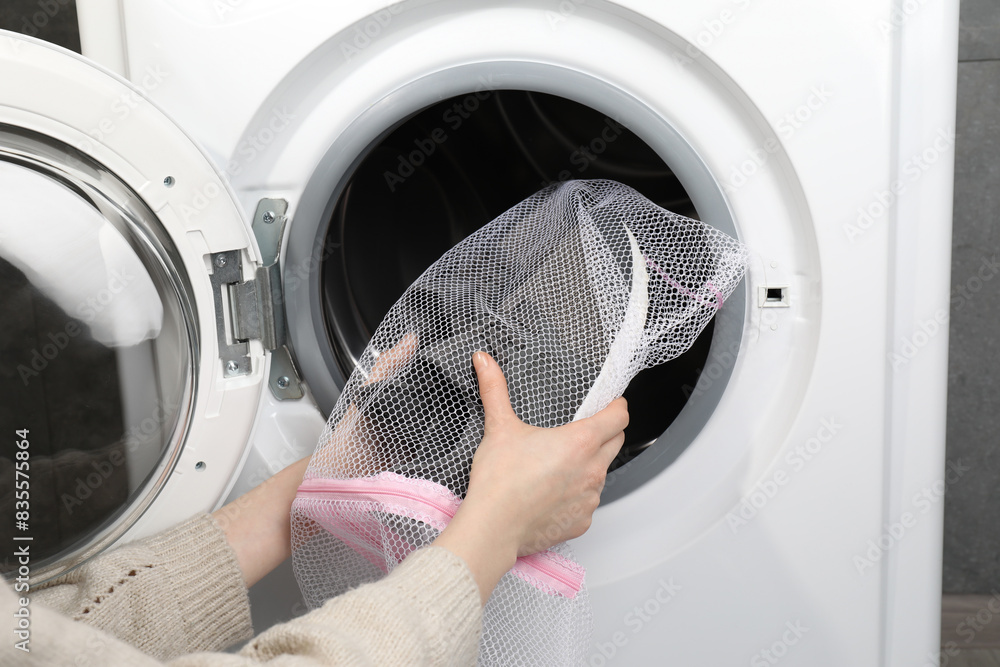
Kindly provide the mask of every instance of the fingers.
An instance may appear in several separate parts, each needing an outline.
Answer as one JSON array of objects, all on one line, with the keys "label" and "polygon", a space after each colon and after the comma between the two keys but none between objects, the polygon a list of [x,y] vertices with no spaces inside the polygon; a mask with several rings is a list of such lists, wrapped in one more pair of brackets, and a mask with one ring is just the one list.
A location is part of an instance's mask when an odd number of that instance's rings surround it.
[{"label": "fingers", "polygon": [[364,384],[371,384],[385,379],[406,364],[416,351],[418,340],[415,333],[409,332],[402,337],[397,344],[380,355]]},{"label": "fingers", "polygon": [[485,425],[487,429],[494,427],[511,418],[517,419],[511,405],[507,385],[502,371],[497,363],[486,352],[478,351],[473,356],[473,361],[477,375],[478,382],[485,413]]},{"label": "fingers", "polygon": [[623,397],[619,397],[602,410],[591,417],[575,422],[575,424],[587,429],[592,433],[597,443],[605,443],[612,439],[628,425],[629,419],[627,403]]},{"label": "fingers", "polygon": [[606,469],[610,466],[620,452],[625,440],[624,432],[620,432],[600,446],[598,455],[601,459],[603,468]]},{"label": "fingers", "polygon": [[[402,337],[393,347],[380,354],[363,385],[367,385],[384,380],[407,363],[416,351],[418,340],[415,333],[409,332]],[[352,402],[333,428],[334,433],[343,424],[355,424],[360,412]]]}]

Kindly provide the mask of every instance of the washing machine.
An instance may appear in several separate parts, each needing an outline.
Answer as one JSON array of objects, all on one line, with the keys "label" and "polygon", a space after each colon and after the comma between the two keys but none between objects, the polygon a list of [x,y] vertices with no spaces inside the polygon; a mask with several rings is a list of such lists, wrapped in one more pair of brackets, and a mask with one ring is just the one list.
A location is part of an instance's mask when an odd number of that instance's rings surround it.
[{"label": "washing machine", "polygon": [[[65,320],[47,320],[22,347],[12,378],[35,391],[38,415],[59,412],[42,390],[74,364],[98,384],[81,383],[79,409],[108,414],[109,435],[82,448],[70,414],[39,456],[51,476],[59,536],[36,566],[38,580],[55,575],[124,540],[139,538],[233,499],[313,449],[325,419],[378,321],[407,285],[441,253],[507,208],[550,183],[576,178],[609,178],[627,183],[667,209],[703,220],[747,243],[752,254],[745,281],[687,354],[637,377],[629,389],[631,425],[589,532],[574,543],[592,596],[595,624],[588,665],[937,665],[943,491],[964,469],[944,462],[944,434],[958,3],[760,0],[663,3],[646,0],[523,0],[519,2],[252,0],[79,0],[84,58],[12,33],[0,37],[0,163],[8,172],[8,197],[30,192],[52,221],[37,240],[53,254],[2,244],[5,275]],[[287,565],[251,590],[256,629],[305,612]],[[81,282],[69,261],[85,250],[93,259]]]}]

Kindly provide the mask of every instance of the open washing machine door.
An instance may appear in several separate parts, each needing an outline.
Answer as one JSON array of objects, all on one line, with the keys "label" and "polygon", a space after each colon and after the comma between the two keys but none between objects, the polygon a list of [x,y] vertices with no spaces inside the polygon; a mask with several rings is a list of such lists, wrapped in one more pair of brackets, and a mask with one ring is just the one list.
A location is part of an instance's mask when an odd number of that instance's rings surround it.
[{"label": "open washing machine door", "polygon": [[[223,502],[243,462],[273,348],[286,355],[280,301],[270,298],[277,284],[277,250],[284,211],[280,202],[265,201],[252,226],[243,215],[228,186],[199,148],[137,88],[77,55],[39,41],[0,31],[0,199],[7,214],[0,226],[0,333],[5,357],[2,408],[4,429],[18,432],[18,442],[4,445],[4,479],[20,480],[17,510],[26,510],[23,524],[4,523],[4,539],[31,536],[33,584],[59,575],[120,540],[150,534]],[[302,394],[286,357],[275,385],[290,398]],[[0,504],[15,514],[14,486],[4,484]],[[160,82],[164,73],[150,68],[141,82],[148,91]]]},{"label": "open washing machine door", "polygon": [[[650,148],[682,187],[697,217],[738,237],[754,251],[745,288],[720,311],[705,356],[692,362],[697,378],[642,387],[651,417],[664,417],[669,393],[682,408],[635,444],[638,455],[611,474],[591,531],[575,544],[594,604],[595,632],[590,664],[659,664],[667,654],[680,664],[912,665],[938,649],[941,504],[896,544],[889,531],[915,515],[912,499],[937,486],[944,454],[944,396],[947,342],[939,324],[947,318],[949,225],[954,73],[956,6],[928,5],[909,13],[892,3],[857,0],[833,7],[793,2],[671,3],[643,0],[586,3],[357,0],[352,3],[265,0],[212,5],[194,0],[80,1],[84,51],[126,74],[207,149],[248,211],[265,195],[283,198],[293,219],[282,255],[289,334],[306,382],[321,409],[332,408],[371,326],[439,247],[459,241],[477,208],[484,223],[505,206],[482,195],[506,194],[510,206],[554,179],[597,177],[599,161],[613,162],[621,181],[639,165],[621,126]],[[254,470],[272,458],[255,452],[291,427],[265,405],[234,495],[254,482]],[[294,584],[289,573],[256,600],[278,617],[299,611],[287,597]],[[166,196],[157,173],[140,192],[146,201]],[[159,65],[171,72],[165,82],[144,81]],[[610,161],[613,151],[628,144],[626,161]],[[91,127],[113,112],[106,106],[90,118]],[[644,421],[635,400],[630,431]],[[577,123],[594,112],[598,125]],[[809,628],[802,642],[792,629]]]}]

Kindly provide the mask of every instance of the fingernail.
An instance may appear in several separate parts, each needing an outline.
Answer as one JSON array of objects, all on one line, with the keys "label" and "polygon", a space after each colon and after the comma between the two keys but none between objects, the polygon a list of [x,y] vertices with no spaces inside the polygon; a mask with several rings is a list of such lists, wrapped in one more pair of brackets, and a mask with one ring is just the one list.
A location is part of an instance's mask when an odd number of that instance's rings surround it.
[{"label": "fingernail", "polygon": [[473,356],[474,367],[478,370],[483,370],[487,367],[488,363],[487,356],[483,351],[477,351]]}]

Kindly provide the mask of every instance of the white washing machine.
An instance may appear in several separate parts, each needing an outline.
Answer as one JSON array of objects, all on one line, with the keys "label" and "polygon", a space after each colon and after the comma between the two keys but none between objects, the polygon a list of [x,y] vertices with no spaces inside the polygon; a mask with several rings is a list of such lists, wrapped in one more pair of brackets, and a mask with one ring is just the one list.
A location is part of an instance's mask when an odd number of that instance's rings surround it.
[{"label": "white washing machine", "polygon": [[[119,508],[52,553],[43,576],[60,571],[117,541],[147,534],[237,496],[312,449],[327,412],[380,316],[429,262],[481,224],[553,180],[602,177],[624,181],[667,208],[698,217],[746,242],[754,254],[745,283],[690,352],[630,386],[632,426],[589,533],[575,544],[594,600],[595,630],[589,665],[937,665],[943,488],[962,468],[945,469],[944,436],[957,3],[732,0],[678,4],[646,0],[481,2],[364,0],[335,6],[318,0],[111,0],[79,1],[84,53],[132,83],[41,43],[9,35],[0,40],[0,159],[75,194],[83,208],[100,212],[146,268],[163,309],[162,323],[139,344],[113,346],[127,434],[162,404],[154,438],[138,438],[124,453],[147,461],[127,478]],[[258,627],[303,611],[286,567],[252,591]]]}]

